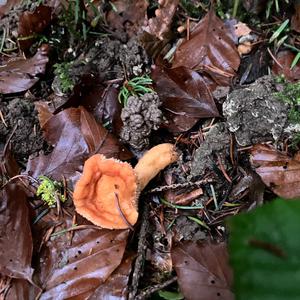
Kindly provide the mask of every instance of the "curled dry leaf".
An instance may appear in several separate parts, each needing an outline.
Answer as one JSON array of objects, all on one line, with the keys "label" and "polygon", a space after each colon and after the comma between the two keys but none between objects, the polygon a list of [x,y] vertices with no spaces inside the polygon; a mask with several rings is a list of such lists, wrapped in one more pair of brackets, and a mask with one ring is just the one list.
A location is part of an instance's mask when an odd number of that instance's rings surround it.
[{"label": "curled dry leaf", "polygon": [[[277,63],[275,61],[273,64],[272,70],[274,74],[278,76],[283,75],[288,81],[293,82],[300,80],[300,65],[299,61],[291,70],[291,65],[295,57],[295,54],[291,51],[289,50],[279,51],[276,57]],[[279,63],[280,65],[277,64]]]},{"label": "curled dry leaf", "polygon": [[165,39],[164,38],[164,34],[168,32],[170,29],[171,23],[176,10],[179,3],[179,0],[162,0],[160,1],[159,2],[160,6],[158,7],[160,8],[155,11],[155,17],[148,20],[148,26],[147,26],[143,28],[144,30],[152,35],[154,35],[161,40]]},{"label": "curled dry leaf", "polygon": [[165,115],[169,122],[166,126],[168,129],[174,132],[182,132],[188,130],[201,118],[215,117],[219,115],[219,114],[210,91],[201,75],[196,72],[184,67],[180,67],[172,69],[163,68],[155,66],[152,71],[151,77],[152,77],[154,81],[155,91],[157,92],[162,103],[162,107],[165,111]]},{"label": "curled dry leaf", "polygon": [[29,49],[32,44],[34,43],[36,34],[42,33],[49,24],[50,24],[51,20],[52,9],[48,6],[40,5],[33,12],[27,11],[24,12],[20,15],[19,20],[18,31],[20,47],[23,51]]},{"label": "curled dry leaf", "polygon": [[44,45],[39,48],[37,52],[32,58],[26,59],[21,58],[9,61],[4,65],[0,67],[0,93],[5,94],[22,92],[32,87],[39,79],[36,75],[41,74],[45,72],[47,61],[48,63],[48,57],[47,57],[49,49],[47,45]]},{"label": "curled dry leaf", "polygon": [[7,184],[0,192],[1,203],[0,220],[0,274],[13,278],[31,280],[33,272],[31,265],[33,245],[29,217],[29,210],[25,191],[15,184]]},{"label": "curled dry leaf", "polygon": [[67,178],[74,178],[81,169],[84,161],[87,157],[93,153],[99,153],[103,154],[107,157],[115,157],[123,160],[131,157],[130,152],[120,144],[118,140],[101,125],[97,123],[93,116],[82,107],[77,108],[70,108],[65,110],[50,118],[43,126],[44,132],[44,136],[48,143],[54,146],[53,151],[48,155],[41,155],[33,159],[29,160],[26,171],[35,177],[42,175],[51,176],[52,178],[60,180],[63,174]]},{"label": "curled dry leaf", "polygon": [[180,244],[171,251],[172,261],[178,277],[178,281],[180,289],[186,299],[193,300],[233,300],[234,296],[230,289],[232,278],[232,272],[228,263],[228,255],[225,243],[213,244],[209,242],[201,243],[186,242]]},{"label": "curled dry leaf", "polygon": [[251,162],[252,166],[256,168],[256,172],[261,178],[265,185],[266,185],[276,194],[284,198],[291,199],[300,197],[300,162],[297,158],[297,156],[294,158],[289,157],[287,154],[279,152],[270,146],[266,145],[259,144],[254,146],[251,150]]},{"label": "curled dry leaf", "polygon": [[216,16],[212,8],[203,19],[195,26],[190,35],[190,39],[183,42],[176,51],[172,66],[175,67],[184,66],[196,71],[201,71],[213,78],[219,85],[229,85],[232,79],[235,75],[240,63],[240,57],[236,47],[237,37],[235,34],[231,23],[226,24]]}]

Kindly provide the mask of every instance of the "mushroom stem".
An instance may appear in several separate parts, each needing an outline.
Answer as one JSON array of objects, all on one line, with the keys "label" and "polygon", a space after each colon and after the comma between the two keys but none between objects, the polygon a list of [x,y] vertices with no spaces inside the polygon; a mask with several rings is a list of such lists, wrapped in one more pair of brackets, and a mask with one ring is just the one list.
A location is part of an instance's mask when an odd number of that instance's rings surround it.
[{"label": "mushroom stem", "polygon": [[179,156],[175,149],[175,147],[173,144],[165,143],[164,144],[160,144],[152,148],[143,155],[135,167],[134,170],[136,174],[138,181],[139,190],[142,191],[150,181],[152,179],[163,169],[170,164],[176,161]]}]

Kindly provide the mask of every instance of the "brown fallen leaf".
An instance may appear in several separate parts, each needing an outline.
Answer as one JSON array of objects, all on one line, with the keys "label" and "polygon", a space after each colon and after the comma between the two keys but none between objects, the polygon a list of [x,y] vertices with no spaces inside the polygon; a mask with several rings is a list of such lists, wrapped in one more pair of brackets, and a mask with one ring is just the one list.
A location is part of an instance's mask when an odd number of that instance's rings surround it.
[{"label": "brown fallen leaf", "polygon": [[87,299],[92,296],[95,290],[105,282],[118,267],[122,260],[127,242],[128,230],[110,230],[89,228],[86,222],[77,221],[78,226],[86,224],[87,228],[76,230],[72,232],[62,232],[62,230],[73,227],[71,217],[65,216],[63,224],[55,227],[55,231],[50,239],[42,248],[36,268],[35,278],[44,291],[39,299]]},{"label": "brown fallen leaf", "polygon": [[44,137],[54,148],[50,154],[46,155],[41,155],[28,161],[26,172],[35,177],[42,175],[49,176],[60,181],[63,175],[71,179],[76,177],[81,169],[86,158],[93,153],[99,153],[104,154],[107,158],[112,157],[124,160],[131,157],[130,152],[120,144],[117,138],[108,132],[102,125],[98,124],[93,116],[82,107],[77,108],[70,108],[65,110],[50,118],[43,127],[44,131]]},{"label": "brown fallen leaf", "polygon": [[31,265],[33,246],[29,217],[29,211],[26,193],[21,187],[15,184],[7,184],[0,192],[1,205],[0,218],[0,273],[11,278],[24,279],[32,282],[33,268],[32,270]]},{"label": "brown fallen leaf", "polygon": [[296,31],[296,32],[300,33],[300,5],[299,1],[294,1],[294,10],[295,10],[294,14],[291,19],[291,29]]},{"label": "brown fallen leaf", "polygon": [[296,54],[289,50],[283,50],[285,51],[280,51],[276,56],[276,60],[281,65],[278,65],[275,61],[273,64],[272,71],[276,76],[284,75],[285,79],[286,79],[291,82],[295,82],[299,80],[300,80],[300,65],[299,61],[291,70],[291,65],[296,55]]},{"label": "brown fallen leaf", "polygon": [[47,57],[49,49],[47,45],[42,45],[38,50],[36,54],[32,58],[26,59],[20,58],[13,60],[9,61],[4,65],[0,67],[0,93],[5,94],[22,92],[32,87],[39,79],[36,75],[41,74],[45,72],[47,61],[48,63],[48,57]]},{"label": "brown fallen leaf", "polygon": [[257,173],[261,178],[265,185],[269,187],[274,193],[281,197],[288,199],[299,198],[300,196],[300,161],[296,159],[299,157],[291,158],[286,154],[280,152],[268,145],[258,144],[251,149],[251,155],[250,160],[252,165],[255,169]]},{"label": "brown fallen leaf", "polygon": [[201,75],[196,72],[184,67],[181,67],[170,69],[155,66],[152,70],[151,76],[154,81],[155,92],[156,90],[162,103],[162,107],[165,111],[164,115],[165,115],[169,122],[166,126],[168,129],[174,132],[182,132],[190,129],[200,118],[217,117],[219,114],[210,91]]},{"label": "brown fallen leaf", "polygon": [[162,40],[164,39],[164,35],[170,30],[171,23],[176,10],[179,3],[179,0],[160,0],[159,3],[159,7],[155,12],[155,17],[149,19],[148,21],[148,25],[142,28],[144,29],[144,30],[152,35],[156,36],[158,39]]},{"label": "brown fallen leaf", "polygon": [[101,123],[109,122],[112,126],[112,131],[119,134],[123,125],[120,115],[121,114],[122,106],[118,100],[118,96],[119,90],[112,85],[105,88],[105,86],[100,78],[96,78],[93,76],[87,75],[83,75],[78,84],[76,84],[73,90],[72,94],[66,102],[56,110],[55,114],[56,113],[61,110],[66,108],[82,106],[87,110],[93,114],[97,121]]},{"label": "brown fallen leaf", "polygon": [[216,16],[216,15],[212,8],[203,19],[195,26],[190,35],[190,39],[183,42],[176,50],[173,62],[172,67],[176,67],[183,66],[196,71],[200,71],[214,79],[214,81],[220,85],[230,85],[232,79],[235,75],[240,63],[240,57],[236,47],[237,37],[235,34],[231,23],[226,24]]},{"label": "brown fallen leaf", "polygon": [[171,254],[174,267],[178,277],[178,281],[180,289],[186,299],[191,300],[233,300],[234,296],[230,289],[232,278],[232,272],[228,263],[228,255],[225,243],[215,244],[208,242],[199,243],[185,242],[180,244],[171,251]]},{"label": "brown fallen leaf", "polygon": [[88,298],[88,300],[108,299],[119,300],[126,300],[128,291],[128,282],[132,267],[132,264],[134,257],[133,255],[123,258],[122,262],[119,266],[110,276],[106,281],[95,290],[91,297]]},{"label": "brown fallen leaf", "polygon": [[52,15],[52,9],[48,6],[40,5],[32,12],[26,11],[21,14],[19,18],[18,30],[19,42],[21,50],[28,50],[35,41],[36,35],[42,33],[50,23],[52,18],[51,13]]},{"label": "brown fallen leaf", "polygon": [[147,18],[147,9],[149,4],[147,0],[125,1],[121,1],[117,0],[112,2],[117,11],[115,11],[112,9],[107,13],[106,18],[109,27],[115,30],[126,32],[130,36],[128,37],[136,36],[141,27],[145,22]]}]

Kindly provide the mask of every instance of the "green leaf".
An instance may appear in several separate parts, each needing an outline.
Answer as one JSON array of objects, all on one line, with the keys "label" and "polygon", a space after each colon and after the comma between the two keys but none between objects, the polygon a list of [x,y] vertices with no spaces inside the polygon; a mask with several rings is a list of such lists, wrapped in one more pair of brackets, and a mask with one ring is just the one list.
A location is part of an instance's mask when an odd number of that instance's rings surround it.
[{"label": "green leaf", "polygon": [[300,289],[300,200],[287,201],[279,198],[263,206],[250,213],[238,215],[229,219],[230,238],[229,243],[230,262],[234,271],[234,291],[236,296],[236,300],[283,300],[294,300],[299,299]]},{"label": "green leaf", "polygon": [[184,299],[183,295],[181,293],[173,292],[171,292],[162,290],[158,292],[159,296],[164,299],[169,300],[180,300]]}]

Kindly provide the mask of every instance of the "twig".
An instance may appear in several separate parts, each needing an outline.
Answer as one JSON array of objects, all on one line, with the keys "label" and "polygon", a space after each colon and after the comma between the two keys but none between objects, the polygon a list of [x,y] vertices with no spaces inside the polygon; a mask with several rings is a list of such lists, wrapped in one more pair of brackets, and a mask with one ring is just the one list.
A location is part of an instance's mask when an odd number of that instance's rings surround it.
[{"label": "twig", "polygon": [[154,285],[154,286],[148,288],[137,295],[135,299],[137,300],[141,300],[146,299],[152,294],[164,288],[177,281],[177,276],[174,276],[174,277],[162,283]]},{"label": "twig", "polygon": [[283,69],[283,67],[278,61],[273,54],[269,48],[267,48],[267,50],[269,54],[277,65],[282,69]]},{"label": "twig", "polygon": [[143,269],[145,257],[146,247],[147,249],[146,242],[146,235],[148,230],[149,220],[149,205],[146,201],[144,207],[144,208],[142,216],[142,222],[139,234],[138,248],[137,253],[137,257],[134,266],[134,268],[130,290],[128,297],[128,300],[135,300],[136,298],[137,293],[138,289],[139,281],[143,274]]},{"label": "twig", "polygon": [[202,180],[201,180],[193,182],[188,182],[175,184],[162,186],[155,188],[152,189],[146,192],[146,194],[161,192],[174,189],[181,188],[192,187],[196,186],[196,187],[209,183],[213,182],[213,179],[204,179]]}]

